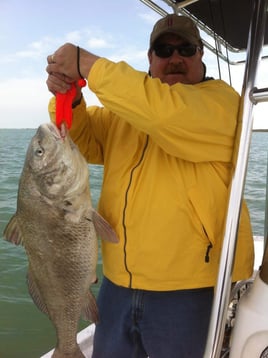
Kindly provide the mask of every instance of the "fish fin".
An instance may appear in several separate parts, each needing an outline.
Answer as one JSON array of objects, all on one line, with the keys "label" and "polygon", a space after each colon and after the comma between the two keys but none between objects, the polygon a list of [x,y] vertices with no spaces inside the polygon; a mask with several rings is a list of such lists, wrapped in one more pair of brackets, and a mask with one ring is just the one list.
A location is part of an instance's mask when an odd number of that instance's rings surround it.
[{"label": "fish fin", "polygon": [[117,235],[111,226],[96,210],[92,209],[92,218],[97,234],[98,235],[102,238],[101,239],[114,243],[118,243],[119,241]]},{"label": "fish fin", "polygon": [[92,321],[96,324],[99,320],[98,311],[96,300],[94,296],[91,291],[88,291],[86,296],[85,303],[82,309],[81,317],[85,320],[88,321]]},{"label": "fish fin", "polygon": [[16,245],[20,245],[21,243],[23,246],[23,237],[18,223],[16,214],[12,216],[3,233],[4,239]]},{"label": "fish fin", "polygon": [[31,297],[33,301],[40,311],[47,315],[48,315],[48,311],[47,307],[43,301],[43,300],[38,287],[30,271],[28,271],[27,276],[27,283],[29,292]]},{"label": "fish fin", "polygon": [[91,282],[91,284],[97,284],[98,282],[98,277],[95,275]]}]

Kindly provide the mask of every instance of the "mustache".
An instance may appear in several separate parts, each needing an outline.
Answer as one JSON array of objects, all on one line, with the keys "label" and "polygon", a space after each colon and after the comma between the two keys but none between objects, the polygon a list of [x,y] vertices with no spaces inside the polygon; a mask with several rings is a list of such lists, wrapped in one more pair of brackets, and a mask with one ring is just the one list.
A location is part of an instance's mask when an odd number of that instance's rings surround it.
[{"label": "mustache", "polygon": [[185,74],[187,71],[184,65],[180,64],[173,64],[169,65],[166,69],[165,73],[166,75],[171,74]]}]

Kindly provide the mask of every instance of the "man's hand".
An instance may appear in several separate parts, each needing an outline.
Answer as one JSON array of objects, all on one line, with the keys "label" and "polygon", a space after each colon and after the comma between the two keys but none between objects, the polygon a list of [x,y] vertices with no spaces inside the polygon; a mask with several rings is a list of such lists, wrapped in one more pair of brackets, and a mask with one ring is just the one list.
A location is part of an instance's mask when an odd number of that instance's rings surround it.
[{"label": "man's hand", "polygon": [[[80,73],[83,78],[87,78],[89,74],[91,68],[95,62],[99,57],[91,53],[72,44],[67,43],[55,51],[53,55],[49,55],[47,58],[48,65],[46,69],[50,76],[51,75],[56,73],[62,75],[62,79],[67,83],[75,82],[81,78]],[[60,84],[52,78],[51,81],[53,80],[56,86],[60,86]]]}]

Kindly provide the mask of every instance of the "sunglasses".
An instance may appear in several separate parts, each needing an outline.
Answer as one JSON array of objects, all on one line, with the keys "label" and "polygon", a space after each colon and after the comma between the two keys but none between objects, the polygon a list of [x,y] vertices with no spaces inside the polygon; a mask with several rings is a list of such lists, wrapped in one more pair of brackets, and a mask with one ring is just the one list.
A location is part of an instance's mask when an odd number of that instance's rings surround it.
[{"label": "sunglasses", "polygon": [[196,54],[197,49],[201,49],[197,46],[192,44],[170,45],[172,44],[157,44],[152,48],[155,52],[156,56],[160,57],[161,58],[167,58],[172,56],[176,49],[180,56],[186,57],[190,57]]}]

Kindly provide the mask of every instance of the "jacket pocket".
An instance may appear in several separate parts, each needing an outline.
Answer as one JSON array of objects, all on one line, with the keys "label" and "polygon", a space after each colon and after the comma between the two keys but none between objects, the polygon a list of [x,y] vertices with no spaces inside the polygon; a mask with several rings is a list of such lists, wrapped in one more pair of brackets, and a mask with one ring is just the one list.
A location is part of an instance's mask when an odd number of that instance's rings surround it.
[{"label": "jacket pocket", "polygon": [[222,240],[225,217],[227,198],[228,193],[226,187],[222,181],[218,177],[210,186],[205,183],[200,184],[193,187],[189,189],[188,194],[189,199],[193,207],[195,212],[199,219],[202,225],[203,229],[203,233],[207,239],[207,246],[205,256],[205,261],[208,262],[209,260],[209,255],[210,251],[215,244]]}]

